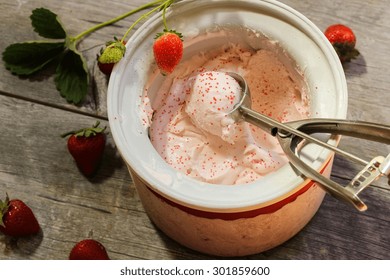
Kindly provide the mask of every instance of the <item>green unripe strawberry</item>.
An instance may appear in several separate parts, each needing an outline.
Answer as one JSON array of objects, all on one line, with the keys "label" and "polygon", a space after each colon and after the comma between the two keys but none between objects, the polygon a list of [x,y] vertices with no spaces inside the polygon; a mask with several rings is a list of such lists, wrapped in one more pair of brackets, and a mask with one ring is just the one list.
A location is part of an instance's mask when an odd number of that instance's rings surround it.
[{"label": "green unripe strawberry", "polygon": [[111,41],[106,43],[106,48],[102,49],[100,54],[98,57],[98,64],[99,68],[104,74],[109,75],[110,75],[115,64],[120,61],[123,57],[126,51],[125,42],[122,42],[117,39],[114,40],[116,41]]}]

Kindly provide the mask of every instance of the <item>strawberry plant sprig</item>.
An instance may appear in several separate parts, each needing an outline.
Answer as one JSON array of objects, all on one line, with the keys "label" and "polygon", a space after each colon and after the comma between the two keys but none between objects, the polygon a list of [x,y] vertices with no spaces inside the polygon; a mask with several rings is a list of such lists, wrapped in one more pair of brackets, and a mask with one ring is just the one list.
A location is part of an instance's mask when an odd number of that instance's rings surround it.
[{"label": "strawberry plant sprig", "polygon": [[123,41],[133,27],[143,19],[160,9],[164,9],[176,1],[174,0],[155,0],[130,11],[110,20],[97,25],[73,37],[69,35],[57,15],[51,11],[45,8],[38,8],[32,11],[30,18],[34,31],[38,33],[41,37],[53,40],[49,40],[28,41],[9,45],[4,51],[2,57],[6,68],[14,74],[21,76],[29,76],[45,68],[49,65],[54,65],[56,67],[54,80],[57,88],[62,96],[70,103],[79,104],[83,101],[87,93],[89,80],[89,75],[86,60],[83,55],[77,48],[78,44],[84,37],[97,30],[121,20],[140,11],[154,7],[153,9],[142,16],[133,24],[122,38],[121,43],[121,55],[116,58],[117,62],[123,57],[125,50]]},{"label": "strawberry plant sprig", "polygon": [[105,48],[101,49],[100,54],[97,58],[97,62],[100,70],[108,76],[110,75],[114,65],[122,59],[126,50],[126,43],[125,39],[133,29],[138,23],[157,11],[162,10],[163,23],[165,27],[167,26],[166,17],[166,9],[177,0],[166,0],[168,1],[163,1],[157,6],[137,19],[128,29],[125,33],[121,40],[114,38],[116,40],[106,42]]}]

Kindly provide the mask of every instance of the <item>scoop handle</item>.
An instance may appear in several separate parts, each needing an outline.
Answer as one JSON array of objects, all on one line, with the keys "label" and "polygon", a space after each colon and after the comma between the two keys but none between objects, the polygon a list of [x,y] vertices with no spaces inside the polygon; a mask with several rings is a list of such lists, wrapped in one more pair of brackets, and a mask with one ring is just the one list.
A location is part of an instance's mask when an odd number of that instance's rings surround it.
[{"label": "scoop handle", "polygon": [[[250,109],[244,105],[242,105],[233,113],[239,115],[234,117],[239,117],[244,120],[252,124],[257,126],[274,136],[287,137],[297,136],[302,139],[306,140],[328,149],[336,153],[344,156],[364,165],[368,163],[358,157],[329,144],[318,139],[297,128],[301,127],[305,124],[310,123],[310,119],[294,122],[285,123],[281,123],[265,115],[259,113]],[[323,132],[321,131],[315,131],[318,132]]]},{"label": "scoop handle", "polygon": [[376,123],[360,121],[356,121],[336,119],[320,118],[314,118],[312,119],[308,119],[290,122],[286,124],[294,128],[309,134],[318,132],[323,133],[339,134],[347,136],[369,140],[379,142],[390,145],[390,126]]},{"label": "scoop handle", "polygon": [[[271,118],[265,115],[259,113],[243,105],[241,105],[238,110],[240,115],[240,118],[247,122],[248,122],[260,128],[266,132],[274,136],[276,136],[278,129],[283,127],[283,124],[278,122]],[[284,128],[289,129],[289,126]]]}]

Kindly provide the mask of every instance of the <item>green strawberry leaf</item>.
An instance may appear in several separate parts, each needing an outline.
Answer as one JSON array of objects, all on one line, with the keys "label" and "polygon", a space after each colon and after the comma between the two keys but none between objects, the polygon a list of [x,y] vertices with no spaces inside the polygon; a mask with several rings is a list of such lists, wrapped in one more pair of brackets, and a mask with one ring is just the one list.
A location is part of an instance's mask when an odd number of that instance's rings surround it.
[{"label": "green strawberry leaf", "polygon": [[85,97],[87,93],[88,87],[88,70],[86,62],[83,56],[76,50],[68,49],[64,54],[56,70],[55,84],[60,92],[61,96],[65,98],[69,103],[79,104]]},{"label": "green strawberry leaf", "polygon": [[44,42],[32,41],[30,42],[19,43],[13,44],[8,46],[3,53],[3,60],[7,69],[8,69],[13,73],[19,75],[29,75],[34,73],[42,69],[60,55],[64,51],[65,47],[64,42],[57,42],[53,43],[49,42]]},{"label": "green strawberry leaf", "polygon": [[30,15],[31,22],[35,32],[36,32],[41,36],[46,38],[55,39],[65,39],[67,35],[65,30],[64,30],[63,26],[59,20],[57,15],[49,10],[44,8],[38,8],[33,11],[31,17]]}]

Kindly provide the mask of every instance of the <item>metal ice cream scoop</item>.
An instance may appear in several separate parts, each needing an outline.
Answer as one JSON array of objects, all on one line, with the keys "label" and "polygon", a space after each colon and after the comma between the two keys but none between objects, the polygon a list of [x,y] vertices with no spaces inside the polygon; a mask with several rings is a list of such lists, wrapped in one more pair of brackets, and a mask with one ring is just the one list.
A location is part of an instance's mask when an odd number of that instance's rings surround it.
[{"label": "metal ice cream scoop", "polygon": [[[317,118],[281,123],[267,116],[251,110],[251,100],[249,88],[244,78],[236,73],[228,72],[240,85],[242,89],[242,95],[240,101],[229,114],[236,121],[243,120],[259,127],[277,138],[282,148],[293,167],[304,176],[319,183],[327,192],[336,197],[352,204],[361,211],[367,210],[367,205],[357,196],[360,192],[381,176],[388,176],[390,185],[390,153],[386,157],[382,156],[378,156],[374,158],[369,162],[309,135],[315,133],[328,133],[338,135],[343,135],[379,142],[390,145],[390,126],[375,123],[337,119]],[[306,141],[314,143],[365,166],[345,187],[324,176],[301,160],[297,154],[302,141]]]}]

